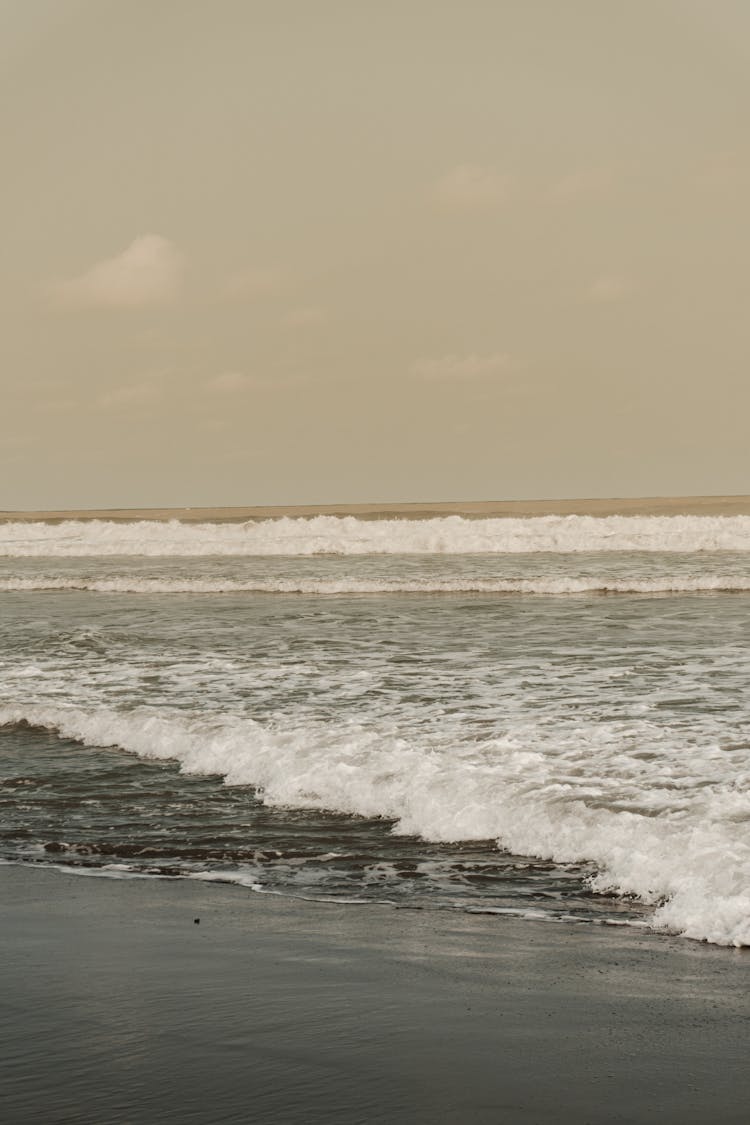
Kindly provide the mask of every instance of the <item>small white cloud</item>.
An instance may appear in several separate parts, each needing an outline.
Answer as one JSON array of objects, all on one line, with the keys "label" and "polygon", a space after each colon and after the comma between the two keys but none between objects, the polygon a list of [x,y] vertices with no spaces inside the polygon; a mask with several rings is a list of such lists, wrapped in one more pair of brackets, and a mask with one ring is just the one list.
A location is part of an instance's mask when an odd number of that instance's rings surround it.
[{"label": "small white cloud", "polygon": [[589,288],[586,295],[588,301],[601,304],[618,302],[631,294],[632,287],[630,283],[625,277],[613,274],[600,276]]},{"label": "small white cloud", "polygon": [[442,207],[460,210],[490,209],[506,202],[510,187],[510,178],[488,168],[473,164],[461,164],[448,172],[438,180],[433,189],[433,198]]},{"label": "small white cloud", "polygon": [[155,233],[137,237],[121,254],[97,263],[82,275],[60,283],[53,290],[54,294],[62,303],[76,307],[131,308],[168,303],[176,299],[182,285],[185,263],[184,255],[167,239]]},{"label": "small white cloud", "polygon": [[450,380],[469,380],[482,378],[509,371],[513,367],[510,358],[506,353],[477,354],[473,353],[465,355],[450,354],[435,358],[422,358],[413,363],[410,370],[413,376],[429,381]]}]

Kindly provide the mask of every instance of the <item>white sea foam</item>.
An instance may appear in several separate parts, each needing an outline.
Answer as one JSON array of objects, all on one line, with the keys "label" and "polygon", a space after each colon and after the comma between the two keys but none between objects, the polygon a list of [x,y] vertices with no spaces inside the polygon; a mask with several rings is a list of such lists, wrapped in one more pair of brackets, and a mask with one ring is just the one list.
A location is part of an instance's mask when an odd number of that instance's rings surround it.
[{"label": "white sea foam", "polygon": [[526,594],[535,595],[718,593],[750,593],[750,577],[717,575],[692,576],[678,575],[644,579],[584,577],[544,577],[524,579],[429,578],[403,580],[342,578],[338,579],[317,579],[310,577],[295,579],[276,578],[264,580],[150,578],[135,576],[116,576],[105,578],[50,577],[46,576],[0,578],[0,592],[87,591],[100,593],[151,594],[278,594],[324,595],[395,594]]},{"label": "white sea foam", "polygon": [[185,772],[222,775],[227,784],[256,785],[268,805],[323,808],[396,820],[396,831],[439,841],[493,838],[510,851],[568,862],[591,861],[598,866],[594,889],[634,895],[654,907],[653,926],[723,945],[750,945],[750,797],[747,784],[750,756],[747,743],[733,749],[731,781],[726,770],[726,753],[717,747],[687,743],[679,747],[659,741],[673,736],[652,723],[585,722],[568,730],[526,723],[488,740],[463,743],[363,726],[355,721],[261,724],[247,717],[140,707],[129,712],[48,704],[0,708],[0,725],[26,721],[93,746],[115,745],[149,759],[177,759]]},{"label": "white sea foam", "polygon": [[551,516],[527,518],[468,519],[457,516],[419,520],[362,520],[350,517],[319,516],[312,518],[283,519],[241,523],[194,524],[150,521],[128,523],[108,521],[67,521],[57,524],[10,522],[0,525],[0,555],[5,557],[190,556],[242,555],[247,556],[405,554],[489,554],[538,552],[645,551],[676,552],[709,551],[750,551],[750,516],[712,517],[705,516],[629,517]]}]

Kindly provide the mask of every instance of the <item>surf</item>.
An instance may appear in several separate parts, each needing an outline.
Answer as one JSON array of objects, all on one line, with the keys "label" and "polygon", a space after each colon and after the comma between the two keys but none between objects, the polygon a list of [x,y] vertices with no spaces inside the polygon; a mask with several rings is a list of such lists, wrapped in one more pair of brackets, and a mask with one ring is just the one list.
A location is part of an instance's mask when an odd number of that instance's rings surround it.
[{"label": "surf", "polygon": [[0,523],[0,557],[202,556],[239,555],[250,556],[281,556],[411,554],[447,555],[645,551],[650,552],[750,551],[750,516],[557,516],[475,519],[453,516],[415,520],[401,519],[363,520],[352,517],[319,516],[311,518],[285,518],[241,523],[191,523],[147,521],[64,521],[56,524],[16,522]]},{"label": "surf", "polygon": [[[443,740],[349,722],[258,722],[250,718],[140,707],[126,713],[116,709],[26,705],[0,708],[0,725],[25,724],[53,731],[86,747],[114,747],[150,760],[176,760],[185,773],[220,776],[227,786],[253,786],[261,802],[276,808],[309,808],[394,821],[393,831],[439,842],[494,839],[498,849],[562,863],[590,862],[597,868],[590,885],[595,892],[633,896],[652,908],[651,927],[722,945],[750,945],[750,845],[742,828],[750,814],[747,792],[720,769],[725,756],[685,745],[677,766],[666,744],[651,765],[635,749],[647,740],[658,750],[661,734],[652,724],[589,723],[568,731],[525,724],[483,741],[457,742],[452,731]],[[745,767],[750,768],[750,751],[744,749]]]}]

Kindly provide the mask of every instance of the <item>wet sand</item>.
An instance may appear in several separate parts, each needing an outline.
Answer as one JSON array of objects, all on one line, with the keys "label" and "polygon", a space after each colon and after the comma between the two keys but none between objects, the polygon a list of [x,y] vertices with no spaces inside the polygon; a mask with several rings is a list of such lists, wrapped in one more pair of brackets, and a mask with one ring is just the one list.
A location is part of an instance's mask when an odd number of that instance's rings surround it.
[{"label": "wet sand", "polygon": [[287,517],[313,517],[317,515],[351,516],[368,520],[396,518],[424,519],[457,514],[466,518],[521,517],[552,515],[586,515],[599,516],[622,515],[750,515],[750,496],[712,496],[593,499],[400,503],[371,503],[315,505],[126,509],[82,509],[63,511],[0,511],[0,520],[59,522],[65,520],[96,519],[129,522],[140,520],[177,520],[181,522],[239,522]]},{"label": "wet sand", "polygon": [[239,888],[182,881],[114,880],[8,866],[0,868],[0,1091],[4,1120],[21,1123],[259,1122],[268,1125],[388,1123],[590,1123],[745,1123],[750,1111],[748,951],[721,949],[639,931],[433,911],[316,904],[254,894]]}]

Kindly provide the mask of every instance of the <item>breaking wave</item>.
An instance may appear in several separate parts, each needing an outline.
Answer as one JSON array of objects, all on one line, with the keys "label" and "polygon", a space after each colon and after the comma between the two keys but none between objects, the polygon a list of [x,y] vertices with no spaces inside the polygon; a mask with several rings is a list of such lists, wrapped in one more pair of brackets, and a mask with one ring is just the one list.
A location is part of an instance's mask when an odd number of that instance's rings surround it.
[{"label": "breaking wave", "polygon": [[721,945],[750,945],[750,843],[747,836],[750,802],[742,776],[750,765],[746,747],[738,781],[727,780],[719,748],[685,746],[679,757],[639,752],[648,737],[650,750],[658,749],[658,730],[589,722],[566,734],[530,724],[489,740],[464,743],[401,736],[395,729],[372,729],[353,721],[262,724],[246,717],[138,708],[127,713],[113,709],[34,705],[0,708],[0,725],[24,723],[48,729],[90,746],[115,746],[148,759],[177,759],[186,773],[222,775],[227,785],[253,785],[267,805],[313,808],[395,819],[395,831],[439,842],[494,839],[502,849],[564,863],[590,861],[599,869],[592,883],[593,890],[635,896],[653,907],[652,926]]},{"label": "breaking wave", "polygon": [[0,557],[194,556],[239,555],[252,556],[296,555],[435,554],[508,554],[538,552],[647,551],[651,552],[750,551],[750,516],[601,516],[571,516],[472,519],[456,516],[426,519],[363,520],[352,517],[287,518],[241,523],[186,524],[176,521],[164,522],[66,521],[58,524],[13,522],[0,524]]}]

